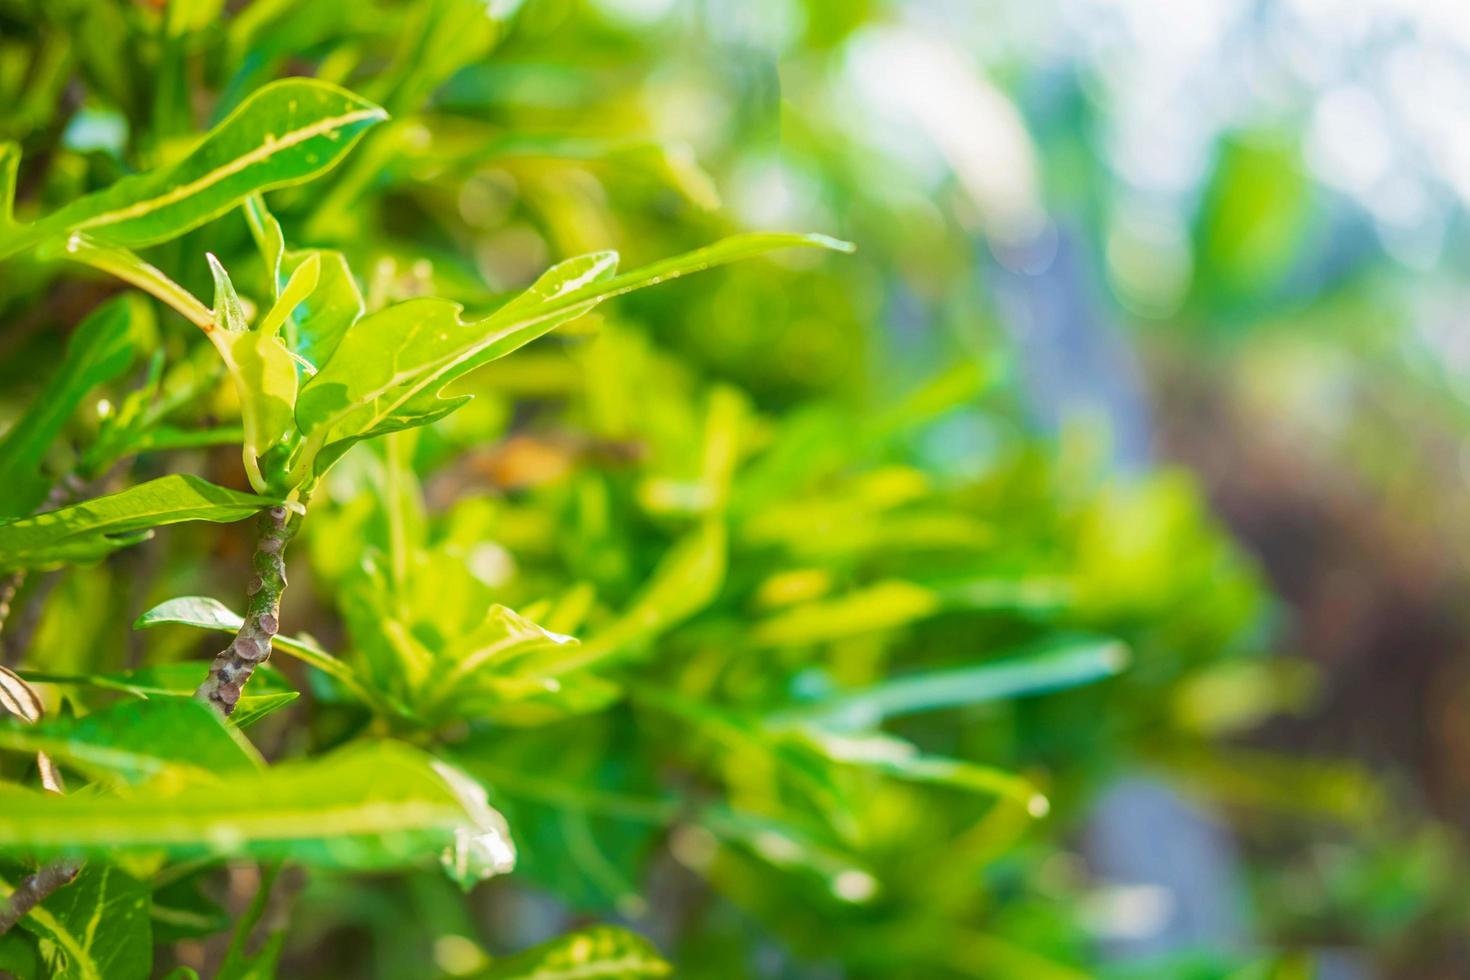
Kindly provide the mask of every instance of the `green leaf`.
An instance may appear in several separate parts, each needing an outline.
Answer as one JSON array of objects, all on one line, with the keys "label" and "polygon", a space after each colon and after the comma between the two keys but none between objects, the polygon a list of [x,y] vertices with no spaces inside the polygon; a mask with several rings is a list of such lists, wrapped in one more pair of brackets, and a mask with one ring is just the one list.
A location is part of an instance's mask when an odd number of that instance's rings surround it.
[{"label": "green leaf", "polygon": [[14,224],[14,216],[13,212],[19,165],[21,154],[20,146],[14,142],[2,142],[0,146],[0,233],[6,233]]},{"label": "green leaf", "polygon": [[781,723],[810,723],[841,730],[871,729],[888,718],[932,710],[1040,694],[1094,682],[1119,673],[1127,665],[1128,649],[1117,640],[1089,638],[1057,642],[1036,653],[972,665],[895,677],[868,688],[844,694],[778,716]]},{"label": "green leaf", "polygon": [[203,938],[229,930],[233,921],[232,915],[207,893],[212,870],[207,863],[181,865],[165,871],[154,879],[150,913],[153,924],[155,943],[167,944],[187,939]]},{"label": "green leaf", "polygon": [[203,703],[192,698],[163,698],[155,700],[126,702],[82,717],[52,716],[30,726],[13,719],[0,719],[0,748],[28,752],[42,752],[95,776],[113,775],[137,784],[172,766],[187,765],[220,775],[248,771],[263,764],[258,753],[231,724]]},{"label": "green leaf", "polygon": [[292,314],[296,334],[294,350],[317,370],[332,357],[346,332],[362,317],[365,307],[363,298],[345,257],[341,252],[328,250],[290,250],[283,257],[282,271],[288,275],[314,259],[321,264],[317,288]]},{"label": "green leaf", "polygon": [[1010,772],[961,760],[923,754],[911,742],[885,734],[847,735],[812,727],[799,730],[796,734],[799,741],[833,762],[866,768],[909,781],[939,784],[966,790],[1005,797],[1023,805],[1032,816],[1041,817],[1049,811],[1049,803],[1030,781]]},{"label": "green leaf", "polygon": [[117,549],[137,543],[151,536],[151,528],[196,520],[223,524],[241,520],[277,503],[271,499],[224,489],[195,476],[174,474],[144,483],[117,493],[0,525],[0,571],[28,568],[44,568],[95,561]]},{"label": "green leaf", "polygon": [[262,867],[260,882],[250,904],[235,926],[230,943],[214,980],[272,980],[286,937],[285,929],[274,930],[255,955],[246,954],[246,946],[264,914],[270,899],[270,893],[279,872],[279,863]]},{"label": "green leaf", "polygon": [[614,277],[617,255],[611,252],[594,253],[565,261],[549,270],[526,292],[489,317],[467,323],[460,320],[460,306],[437,299],[412,300],[364,318],[346,336],[324,368],[303,387],[296,411],[297,425],[315,449],[420,424],[445,413],[437,394],[451,381],[488,362],[509,353],[566,322],[587,313],[601,301],[677,277],[787,247],[821,247],[851,251],[851,246],[823,236],[769,233],[734,236],[713,245]]},{"label": "green leaf", "polygon": [[356,745],[326,756],[254,772],[194,778],[190,769],[170,770],[151,783],[110,796],[83,794],[55,796],[0,783],[0,850],[33,854],[107,855],[162,852],[177,858],[238,857],[291,860],[318,867],[361,870],[404,869],[439,857],[458,881],[478,880],[510,870],[515,856],[504,821],[485,801],[483,790],[461,773],[403,744],[383,742]]},{"label": "green leaf", "polygon": [[92,267],[131,284],[165,302],[191,322],[207,331],[212,324],[212,314],[193,294],[173,280],[161,270],[124,247],[100,242],[84,234],[77,233],[70,236],[59,254],[66,258]]},{"label": "green leaf", "polygon": [[164,23],[166,32],[171,38],[203,29],[218,19],[224,5],[222,0],[168,0]]},{"label": "green leaf", "polygon": [[589,641],[580,652],[569,654],[554,667],[554,674],[562,674],[587,667],[624,652],[633,645],[653,638],[695,615],[715,600],[725,580],[728,558],[728,533],[719,519],[706,519],[676,542],[662,558],[643,589],[626,611]]},{"label": "green leaf", "polygon": [[[133,629],[142,629],[168,624],[180,624],[230,634],[238,632],[244,619],[216,599],[199,596],[187,596],[168,600],[142,614],[133,625]],[[350,665],[322,649],[309,639],[277,634],[271,642],[274,647],[332,676],[362,701],[381,710],[387,707],[380,696],[368,688]],[[245,708],[244,698],[251,697],[247,691],[232,717],[241,726],[240,711]]]},{"label": "green leaf", "polygon": [[382,72],[383,82],[392,92],[383,100],[397,112],[412,111],[420,107],[445,80],[461,67],[485,55],[500,32],[500,19],[506,15],[478,0],[423,0],[414,6],[401,34],[393,63]]},{"label": "green leaf", "polygon": [[284,950],[288,935],[286,929],[278,929],[270,934],[255,953],[247,956],[243,955],[236,959],[223,963],[214,980],[276,980],[279,960]]},{"label": "green leaf", "polygon": [[[146,885],[114,867],[98,862],[84,867],[73,882],[55,892],[20,921],[21,926],[37,937],[47,976],[59,980],[145,980],[151,971],[153,946],[149,913],[149,891]],[[8,896],[16,883],[0,879],[0,897]]]},{"label": "green leaf", "polygon": [[214,327],[208,335],[220,353],[233,380],[240,403],[244,435],[242,450],[245,468],[256,491],[264,492],[266,483],[259,470],[259,457],[294,431],[293,413],[298,387],[297,368],[292,356],[277,335],[288,314],[316,288],[320,262],[311,260],[298,268],[272,307],[253,331],[246,323],[243,308],[225,269],[211,253],[207,257],[216,288]]},{"label": "green leaf", "polygon": [[[122,693],[141,700],[164,698],[192,699],[207,666],[197,662],[181,662],[151,666],[133,671],[107,674],[74,675],[27,671],[26,679],[32,682],[62,685],[85,691]],[[258,667],[230,719],[231,724],[242,729],[297,699],[300,695],[287,684],[279,671],[267,663]],[[233,633],[239,626],[227,630]]]},{"label": "green leaf", "polygon": [[183,624],[205,629],[235,634],[243,623],[243,618],[215,598],[199,596],[185,596],[164,601],[142,614],[133,624],[133,629],[142,629],[165,624]]},{"label": "green leaf", "polygon": [[763,645],[786,646],[821,643],[870,632],[894,629],[931,616],[942,608],[941,597],[934,591],[907,581],[893,580],[874,584],[835,598],[806,603],[778,614],[756,625],[752,632],[752,640]]},{"label": "green leaf", "polygon": [[362,317],[365,307],[362,295],[344,255],[337,251],[313,249],[287,251],[280,225],[267,209],[261,195],[252,195],[245,204],[247,219],[271,274],[274,292],[279,297],[289,278],[299,267],[315,259],[320,266],[316,290],[290,312],[286,333],[288,345],[315,370],[325,364],[337,347],[346,331]]},{"label": "green leaf", "polygon": [[381,108],[333,85],[313,80],[293,78],[277,81],[256,91],[207,135],[178,163],[119,181],[106,189],[82,198],[49,215],[0,246],[0,258],[47,239],[61,239],[79,231],[112,244],[137,247],[169,240],[228,211],[251,193],[301,182],[321,174],[335,164],[366,130],[387,117]]},{"label": "green leaf", "polygon": [[454,664],[434,683],[429,698],[445,697],[462,692],[463,687],[477,682],[501,687],[507,696],[514,696],[516,686],[522,685],[537,689],[543,688],[538,666],[544,655],[577,644],[576,638],[550,632],[505,606],[496,604],[490,610],[483,625],[452,646],[445,655]]},{"label": "green leaf", "polygon": [[671,975],[672,969],[649,940],[626,929],[610,926],[593,926],[558,938],[498,962],[477,976],[478,980],[630,980]]},{"label": "green leaf", "polygon": [[439,655],[448,668],[437,674],[423,692],[415,695],[415,708],[421,717],[440,719],[451,717],[517,727],[545,724],[567,716],[600,710],[618,699],[622,691],[613,683],[585,672],[569,677],[562,666],[567,651],[578,647],[576,638],[549,631],[505,606],[494,605],[481,625],[455,640]]},{"label": "green leaf", "polygon": [[518,321],[561,296],[610,276],[618,261],[615,253],[602,252],[567,260],[547,271],[532,287],[492,317],[467,323],[460,320],[461,306],[441,299],[414,299],[365,317],[346,334],[325,367],[304,386],[296,410],[297,426],[317,445],[354,440],[420,424],[445,414],[439,392],[450,382],[482,364],[509,353],[555,327],[590,310],[595,302],[575,304],[550,317],[523,323]]},{"label": "green leaf", "polygon": [[0,976],[12,976],[17,978],[40,977],[43,969],[36,940],[23,929],[11,929],[0,938]]},{"label": "green leaf", "polygon": [[41,470],[48,449],[93,387],[114,379],[127,370],[136,353],[133,334],[134,301],[124,297],[104,304],[83,320],[69,340],[62,364],[22,417],[9,430],[0,442],[0,519],[28,516],[44,502],[52,482]]}]

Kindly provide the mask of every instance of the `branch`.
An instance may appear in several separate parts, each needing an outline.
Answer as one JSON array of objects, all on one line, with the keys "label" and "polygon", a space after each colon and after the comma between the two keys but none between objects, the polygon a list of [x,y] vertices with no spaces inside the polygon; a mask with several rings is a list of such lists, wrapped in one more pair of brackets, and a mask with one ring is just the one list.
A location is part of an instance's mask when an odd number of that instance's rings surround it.
[{"label": "branch", "polygon": [[252,560],[253,575],[247,590],[247,605],[242,625],[229,645],[215,657],[207,678],[195,693],[196,697],[209,703],[226,716],[232,713],[240,697],[242,688],[257,667],[269,657],[272,642],[279,628],[279,612],[281,596],[287,584],[284,560],[285,550],[300,524],[301,514],[281,504],[262,513],[258,521],[257,545]]},{"label": "branch", "polygon": [[4,903],[0,905],[0,936],[4,935],[35,907],[56,891],[73,881],[81,870],[81,864],[78,860],[57,860],[42,866],[38,871],[22,880]]},{"label": "branch", "polygon": [[[4,935],[29,912],[53,893],[74,880],[81,869],[81,861],[74,859],[60,859],[44,865],[22,881],[0,906],[0,936]],[[0,705],[29,725],[39,722],[44,714],[43,703],[32,687],[11,670],[0,667]],[[36,759],[43,787],[49,792],[60,794],[64,791],[60,773],[45,752],[39,752]]]}]

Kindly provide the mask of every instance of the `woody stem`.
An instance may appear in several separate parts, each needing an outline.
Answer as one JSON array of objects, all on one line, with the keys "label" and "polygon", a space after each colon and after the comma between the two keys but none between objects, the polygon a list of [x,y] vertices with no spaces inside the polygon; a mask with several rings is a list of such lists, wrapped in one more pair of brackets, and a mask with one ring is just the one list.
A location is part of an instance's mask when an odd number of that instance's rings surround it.
[{"label": "woody stem", "polygon": [[284,558],[286,548],[300,524],[301,514],[284,506],[276,506],[262,513],[258,519],[257,543],[252,559],[252,576],[247,589],[247,605],[242,625],[229,645],[214,658],[208,676],[196,692],[196,697],[214,706],[224,715],[232,714],[241,695],[242,688],[257,667],[269,657],[272,641],[279,629],[279,612],[281,597],[287,585]]}]

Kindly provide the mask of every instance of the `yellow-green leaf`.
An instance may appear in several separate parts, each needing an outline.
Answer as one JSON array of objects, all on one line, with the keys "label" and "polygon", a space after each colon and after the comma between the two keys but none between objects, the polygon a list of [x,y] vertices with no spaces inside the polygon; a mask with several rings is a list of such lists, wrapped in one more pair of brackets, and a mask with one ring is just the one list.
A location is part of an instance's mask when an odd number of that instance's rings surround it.
[{"label": "yellow-green leaf", "polygon": [[136,247],[168,240],[223,214],[251,193],[302,182],[332,167],[367,129],[386,118],[385,110],[341,88],[319,81],[291,77],[262,87],[200,140],[193,150],[173,165],[123,179],[105,189],[82,198],[45,217],[0,244],[0,258],[39,243],[81,232],[108,243]]},{"label": "yellow-green leaf", "polygon": [[114,550],[149,538],[152,528],[194,520],[228,523],[246,518],[278,502],[272,499],[224,489],[195,476],[175,474],[134,486],[124,491],[0,525],[0,572],[23,568],[47,568],[70,562],[94,562]]},{"label": "yellow-green leaf", "polygon": [[659,954],[650,941],[626,929],[610,926],[594,926],[561,937],[501,961],[477,976],[479,980],[629,980],[669,976],[673,969]]}]

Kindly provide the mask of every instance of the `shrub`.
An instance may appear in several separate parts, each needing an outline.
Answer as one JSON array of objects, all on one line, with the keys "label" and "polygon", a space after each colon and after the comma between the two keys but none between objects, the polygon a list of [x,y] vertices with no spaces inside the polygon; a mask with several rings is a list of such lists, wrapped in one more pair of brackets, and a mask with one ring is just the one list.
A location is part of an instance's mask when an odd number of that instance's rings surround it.
[{"label": "shrub", "polygon": [[[10,333],[0,478],[0,556],[11,668],[0,671],[2,773],[0,966],[23,977],[276,976],[633,976],[682,975],[1073,976],[1092,943],[1054,859],[1090,790],[1126,760],[1178,761],[1236,719],[1196,694],[1223,679],[1271,676],[1253,654],[1265,610],[1250,568],[1213,528],[1187,483],[1172,475],[1117,484],[1088,461],[1038,447],[1016,423],[992,358],[962,357],[923,382],[868,381],[849,358],[863,266],[844,242],[817,234],[719,233],[711,180],[676,146],[494,125],[496,81],[484,59],[501,30],[479,4],[442,1],[361,11],[352,5],[255,3],[221,19],[218,4],[62,4],[4,16],[20,43],[6,46],[7,132],[23,141],[0,150],[0,299]],[[588,251],[531,272],[517,244],[595,239],[609,213],[634,252],[666,255],[708,230],[717,241],[619,273],[614,251]],[[640,304],[613,297],[766,253]],[[620,196],[600,200],[589,173],[611,174]],[[729,347],[731,321],[761,343]],[[213,662],[189,657],[209,631]]]}]

